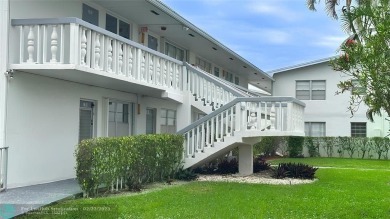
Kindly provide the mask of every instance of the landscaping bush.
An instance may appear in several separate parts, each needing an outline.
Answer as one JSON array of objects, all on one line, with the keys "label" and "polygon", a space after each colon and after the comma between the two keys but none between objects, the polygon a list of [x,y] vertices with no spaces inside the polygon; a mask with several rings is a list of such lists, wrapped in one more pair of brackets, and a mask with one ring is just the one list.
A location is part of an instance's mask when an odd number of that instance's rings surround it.
[{"label": "landscaping bush", "polygon": [[316,157],[320,156],[319,151],[320,142],[321,142],[320,138],[314,137],[305,137],[304,144],[308,149],[308,152],[310,157]]},{"label": "landscaping bush", "polygon": [[278,146],[276,143],[276,137],[268,136],[266,136],[262,138],[260,142],[256,143],[253,147],[254,149],[254,154],[258,155],[259,154],[263,154],[266,156],[274,156]]},{"label": "landscaping bush", "polygon": [[86,196],[97,194],[98,187],[104,187],[108,188],[114,184],[117,180],[123,180],[129,189],[137,190],[141,188],[144,183],[158,181],[162,181],[168,178],[172,178],[181,165],[183,152],[183,138],[181,135],[161,134],[156,135],[142,135],[111,138],[106,137],[86,140],[82,141],[77,147],[75,152],[76,160],[76,175],[79,183]]},{"label": "landscaping bush", "polygon": [[274,169],[272,177],[277,178],[282,178],[287,177],[305,179],[314,179],[315,173],[316,172],[318,168],[315,168],[306,164],[298,163],[280,163],[276,169]]},{"label": "landscaping bush", "polygon": [[179,180],[190,181],[195,180],[199,177],[198,176],[194,171],[190,169],[185,169],[181,168],[175,173],[175,177],[174,178]]},{"label": "landscaping bush", "polygon": [[335,144],[336,144],[336,139],[333,137],[321,137],[323,144],[323,146],[326,152],[327,157],[332,157],[333,153],[333,149]]},{"label": "landscaping bush", "polygon": [[196,167],[193,171],[194,173],[199,174],[216,174],[217,168],[218,170],[217,163],[213,162],[208,162],[210,163],[203,164],[202,166]]},{"label": "landscaping bush", "polygon": [[255,173],[266,170],[270,169],[270,164],[266,162],[266,160],[264,158],[260,157],[256,157],[253,161],[253,172]]},{"label": "landscaping bush", "polygon": [[288,139],[288,147],[289,157],[298,157],[302,155],[304,139],[304,137],[298,136],[289,136]]},{"label": "landscaping bush", "polygon": [[216,172],[222,174],[233,174],[238,172],[238,163],[237,159],[233,158],[235,159],[231,159],[230,161],[227,159],[222,160],[219,164],[218,162],[218,168]]},{"label": "landscaping bush", "polygon": [[266,137],[262,137],[261,141],[253,145],[254,154],[256,155],[263,154],[266,156],[273,156],[275,155],[277,150],[278,150],[279,148],[283,155],[286,152],[283,146],[285,145],[286,138],[283,136],[264,136]]},{"label": "landscaping bush", "polygon": [[280,179],[286,178],[288,173],[286,169],[282,166],[282,163],[280,163],[277,168],[274,168],[273,170],[273,174],[271,175],[273,178]]}]

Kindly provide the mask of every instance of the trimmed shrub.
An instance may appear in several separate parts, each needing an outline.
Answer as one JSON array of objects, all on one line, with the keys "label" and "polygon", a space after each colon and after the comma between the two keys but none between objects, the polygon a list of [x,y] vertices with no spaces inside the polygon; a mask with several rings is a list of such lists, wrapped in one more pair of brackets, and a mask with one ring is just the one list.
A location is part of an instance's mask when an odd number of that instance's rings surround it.
[{"label": "trimmed shrub", "polygon": [[302,156],[303,146],[304,140],[305,138],[301,136],[289,136],[288,139],[288,147],[289,157],[298,157]]},{"label": "trimmed shrub", "polygon": [[114,184],[118,179],[123,179],[129,189],[139,190],[144,183],[158,181],[162,181],[168,178],[172,178],[181,166],[183,151],[183,136],[179,135],[165,134],[160,134],[156,135],[142,135],[111,138],[106,137],[86,140],[82,141],[77,147],[75,152],[76,160],[76,175],[79,183],[86,196],[95,195],[99,186],[108,188]]},{"label": "trimmed shrub", "polygon": [[315,173],[318,169],[308,165],[300,163],[280,163],[277,168],[272,172],[274,172],[272,176],[275,178],[282,178],[287,177],[305,179],[314,179]]}]

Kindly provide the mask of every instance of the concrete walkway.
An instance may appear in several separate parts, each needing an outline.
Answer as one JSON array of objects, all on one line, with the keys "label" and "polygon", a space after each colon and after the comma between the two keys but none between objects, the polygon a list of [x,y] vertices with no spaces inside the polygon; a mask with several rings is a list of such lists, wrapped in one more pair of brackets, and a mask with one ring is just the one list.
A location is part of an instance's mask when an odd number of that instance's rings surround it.
[{"label": "concrete walkway", "polygon": [[70,180],[65,180],[49,183],[30,186],[16,188],[5,191],[0,193],[0,218],[10,218],[41,207],[60,200],[70,197],[74,195],[82,192],[76,180],[74,179],[68,179]]}]

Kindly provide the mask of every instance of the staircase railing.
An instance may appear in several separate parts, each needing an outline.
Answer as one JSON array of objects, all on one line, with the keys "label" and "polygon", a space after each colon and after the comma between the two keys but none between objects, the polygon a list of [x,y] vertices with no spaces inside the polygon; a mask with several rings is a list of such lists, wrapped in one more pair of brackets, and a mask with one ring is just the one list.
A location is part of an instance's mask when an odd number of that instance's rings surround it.
[{"label": "staircase railing", "polygon": [[229,87],[236,90],[246,97],[256,97],[265,96],[261,94],[250,90],[246,88],[228,81],[216,76],[212,75],[213,74],[208,74],[208,75],[216,80],[217,80]]},{"label": "staircase railing", "polygon": [[187,63],[184,63],[187,69],[188,73],[188,90],[195,96],[196,100],[202,100],[206,104],[213,105],[214,110],[230,102],[237,97],[246,97],[247,94],[238,89],[237,89],[221,80],[217,79],[216,77],[209,74]]},{"label": "staircase railing", "polygon": [[184,149],[185,147],[185,158],[195,158],[196,153],[203,153],[209,147],[214,147],[214,143],[219,142],[223,142],[225,136],[233,136],[239,132],[255,131],[258,136],[261,136],[268,132],[268,135],[278,132],[282,132],[286,134],[304,133],[304,127],[303,116],[305,104],[297,99],[290,97],[239,97],[221,107],[215,111],[193,123],[187,127],[179,131],[178,134],[183,134],[185,138]]},{"label": "staircase railing", "polygon": [[7,186],[7,181],[8,157],[8,147],[1,147],[0,150],[0,192],[6,190]]}]

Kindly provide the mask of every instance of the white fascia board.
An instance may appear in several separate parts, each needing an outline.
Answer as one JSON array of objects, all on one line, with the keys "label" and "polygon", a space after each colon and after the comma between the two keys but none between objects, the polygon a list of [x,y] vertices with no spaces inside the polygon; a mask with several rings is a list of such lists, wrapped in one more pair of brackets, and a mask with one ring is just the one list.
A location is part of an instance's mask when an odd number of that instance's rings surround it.
[{"label": "white fascia board", "polygon": [[336,57],[337,56],[332,56],[334,57],[330,57],[317,60],[312,61],[290,66],[277,69],[273,70],[267,72],[268,74],[273,76],[275,74],[281,73],[292,70],[301,68],[310,66],[324,63],[328,62],[332,59]]}]

